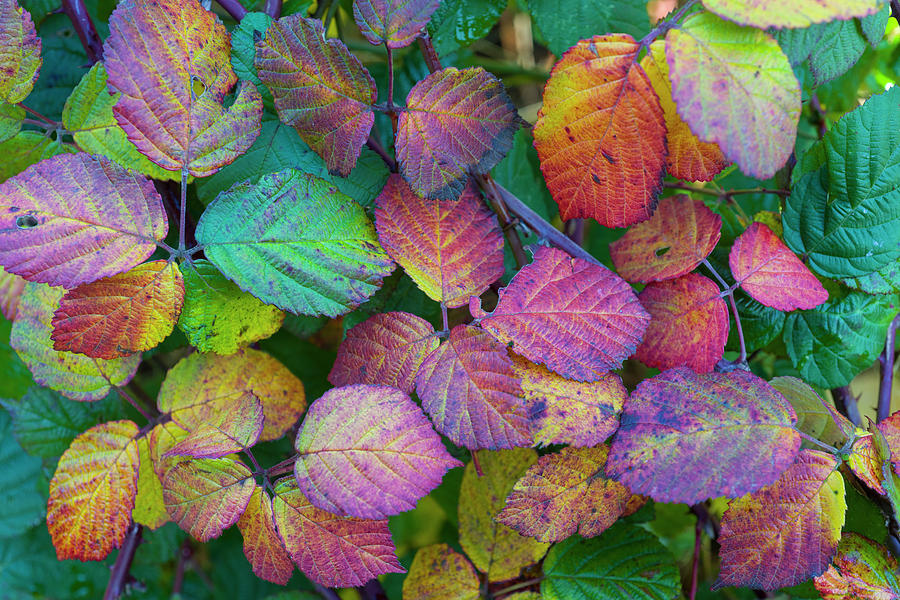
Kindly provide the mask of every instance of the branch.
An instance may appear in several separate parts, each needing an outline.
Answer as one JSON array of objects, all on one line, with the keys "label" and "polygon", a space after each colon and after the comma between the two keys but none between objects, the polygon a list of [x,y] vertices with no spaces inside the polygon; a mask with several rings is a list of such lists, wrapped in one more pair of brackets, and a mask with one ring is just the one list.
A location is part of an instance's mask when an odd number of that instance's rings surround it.
[{"label": "branch", "polygon": [[91,18],[87,10],[83,0],[62,0],[62,8],[71,21],[91,63],[92,64],[102,60],[103,54],[103,43],[99,36]]},{"label": "branch", "polygon": [[129,528],[128,532],[111,571],[110,579],[104,595],[104,600],[116,600],[122,595],[127,584],[130,578],[129,572],[137,547],[141,540],[142,530],[142,526],[132,522]]},{"label": "branch", "polygon": [[855,426],[860,427],[862,422],[861,416],[859,411],[857,398],[852,393],[848,385],[831,389],[832,396],[835,402],[837,410],[849,419]]},{"label": "branch", "polygon": [[422,36],[417,39],[427,65],[431,73],[442,70],[442,67],[439,57],[427,32],[423,32]]},{"label": "branch", "polygon": [[268,15],[274,19],[279,19],[281,14],[282,8],[282,0],[266,0],[264,8],[264,12]]},{"label": "branch", "polygon": [[891,412],[891,400],[893,385],[893,377],[895,354],[895,343],[896,331],[900,323],[900,315],[897,315],[888,327],[884,351],[880,357],[881,369],[881,380],[877,408],[876,422],[880,422],[890,416]]},{"label": "branch", "polygon": [[398,169],[396,161],[389,155],[385,149],[371,133],[366,141],[366,146],[379,155],[388,167],[390,171],[396,173]]},{"label": "branch", "polygon": [[235,21],[240,22],[247,13],[247,10],[236,0],[217,0],[218,3]]}]

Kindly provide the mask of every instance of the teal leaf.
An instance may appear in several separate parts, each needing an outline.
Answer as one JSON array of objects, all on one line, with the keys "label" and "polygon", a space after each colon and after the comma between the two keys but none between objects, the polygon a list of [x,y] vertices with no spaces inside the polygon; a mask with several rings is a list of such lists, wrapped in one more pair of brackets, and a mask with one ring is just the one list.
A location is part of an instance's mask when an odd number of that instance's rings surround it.
[{"label": "teal leaf", "polygon": [[233,70],[239,79],[253,82],[262,96],[265,108],[270,111],[274,111],[274,100],[271,93],[258,77],[254,64],[255,50],[255,36],[264,37],[266,31],[273,20],[269,15],[259,12],[249,12],[231,32],[231,62]]},{"label": "teal leaf", "polygon": [[3,507],[0,517],[0,539],[18,536],[41,520],[46,509],[46,502],[38,487],[42,472],[41,459],[27,455],[12,434],[12,420],[9,414],[0,409],[0,463],[3,467],[0,471],[0,503]]},{"label": "teal leaf", "polygon": [[297,314],[336,316],[350,311],[370,298],[395,266],[378,243],[375,231],[363,208],[327,181],[292,169],[262,176],[257,184],[241,183],[222,193],[209,206],[198,223],[196,237],[208,259],[241,288],[267,303]]},{"label": "teal leaf", "polygon": [[608,32],[626,33],[639,40],[649,32],[650,26],[646,0],[620,0],[616,2],[596,2],[596,0],[524,0],[527,8],[551,52],[558,57],[581,39],[588,39],[595,35]]},{"label": "teal leaf", "polygon": [[853,289],[857,289],[870,294],[887,294],[900,291],[900,260],[895,260],[878,270],[869,274],[856,278],[845,279],[844,283]]}]

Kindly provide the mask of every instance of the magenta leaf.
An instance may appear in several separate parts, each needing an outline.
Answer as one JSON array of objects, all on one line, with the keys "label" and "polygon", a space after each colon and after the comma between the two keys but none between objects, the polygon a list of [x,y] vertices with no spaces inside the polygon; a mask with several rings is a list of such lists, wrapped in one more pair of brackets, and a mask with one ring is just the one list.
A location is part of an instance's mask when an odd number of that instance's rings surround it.
[{"label": "magenta leaf", "polygon": [[384,43],[390,48],[401,48],[409,45],[417,38],[439,5],[440,0],[355,0],[353,6],[354,18],[364,37],[371,43],[376,45]]}]

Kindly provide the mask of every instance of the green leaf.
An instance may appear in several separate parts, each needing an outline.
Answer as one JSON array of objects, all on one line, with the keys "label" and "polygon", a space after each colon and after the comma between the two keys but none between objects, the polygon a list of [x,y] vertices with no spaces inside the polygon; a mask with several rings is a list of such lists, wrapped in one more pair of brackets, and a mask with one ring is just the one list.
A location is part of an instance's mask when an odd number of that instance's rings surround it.
[{"label": "green leaf", "polygon": [[[785,313],[757,302],[741,292],[735,295],[735,300],[739,313],[747,351],[750,352],[766,346],[781,335],[785,319]],[[736,326],[729,329],[729,335],[726,348],[737,349],[739,345]]]},{"label": "green leaf", "polygon": [[582,39],[587,39],[597,34],[608,32],[626,33],[637,39],[641,39],[649,32],[650,26],[646,0],[620,0],[616,2],[597,2],[593,0],[525,0],[526,5],[551,52],[558,56]]},{"label": "green leaf", "polygon": [[21,131],[15,136],[0,144],[0,154],[3,158],[0,162],[0,183],[19,173],[32,164],[59,154],[78,152],[72,147],[61,143],[35,131]]},{"label": "green leaf", "polygon": [[22,397],[34,383],[31,374],[26,366],[9,343],[12,324],[0,315],[0,365],[3,365],[3,376],[0,380],[0,399],[17,399]]},{"label": "green leaf", "polygon": [[846,385],[859,373],[873,363],[883,348],[888,326],[900,309],[900,295],[871,296],[858,292],[851,292],[845,297],[827,302],[813,310],[793,312],[787,316],[784,327],[784,339],[790,359],[805,380],[814,385],[830,388]]},{"label": "green leaf", "polygon": [[207,208],[196,229],[197,241],[203,245],[207,258],[240,287],[268,303],[297,314],[338,316],[355,308],[374,294],[394,266],[378,243],[374,228],[362,208],[326,181],[291,169],[263,176],[257,185],[240,183],[221,195]]},{"label": "green leaf", "polygon": [[585,540],[576,535],[551,548],[544,562],[544,579],[541,583],[542,600],[568,600],[575,598],[586,600],[668,600],[680,597],[681,588],[678,570],[670,553],[653,534],[637,526],[619,522],[600,536]]},{"label": "green leaf", "polygon": [[884,10],[864,19],[838,20],[818,24],[802,29],[784,29],[776,32],[775,36],[793,66],[807,60],[817,86],[840,76],[853,66],[862,55],[868,43],[862,29],[874,31],[880,28],[883,33],[888,15]]},{"label": "green leaf", "polygon": [[270,111],[274,111],[274,100],[270,91],[260,80],[254,65],[255,49],[255,36],[264,37],[266,31],[273,20],[269,15],[259,12],[249,12],[231,32],[231,63],[235,73],[240,79],[250,81],[255,84],[263,99],[264,107]]},{"label": "green leaf", "polygon": [[900,127],[900,88],[893,88],[882,94],[873,96],[862,106],[843,116],[826,134],[823,140],[811,148],[795,171],[792,193],[787,201],[783,216],[785,242],[794,252],[808,256],[810,268],[823,275],[834,278],[854,278],[868,275],[900,257],[900,138],[894,134]]},{"label": "green leaf", "polygon": [[843,282],[852,289],[856,289],[871,294],[887,294],[900,291],[900,259],[889,263],[877,271],[868,274],[857,278],[844,279]]},{"label": "green leaf", "polygon": [[0,142],[10,139],[18,133],[21,127],[23,118],[25,117],[25,110],[16,105],[0,102]]},{"label": "green leaf", "polygon": [[431,20],[428,26],[428,32],[432,39],[436,51],[441,55],[450,53],[462,47],[466,47],[472,43],[488,34],[507,6],[507,0],[444,0],[432,16]]},{"label": "green leaf", "polygon": [[0,463],[3,467],[0,471],[0,504],[4,507],[0,517],[0,539],[19,535],[42,519],[46,508],[45,498],[38,490],[42,474],[41,460],[25,453],[12,434],[12,420],[9,414],[0,410]]},{"label": "green leaf", "polygon": [[502,161],[493,168],[491,173],[495,180],[516,196],[546,220],[550,221],[557,213],[556,205],[548,190],[540,168],[538,156],[533,144],[533,138],[529,129],[524,128],[517,131],[513,140],[513,145]]}]

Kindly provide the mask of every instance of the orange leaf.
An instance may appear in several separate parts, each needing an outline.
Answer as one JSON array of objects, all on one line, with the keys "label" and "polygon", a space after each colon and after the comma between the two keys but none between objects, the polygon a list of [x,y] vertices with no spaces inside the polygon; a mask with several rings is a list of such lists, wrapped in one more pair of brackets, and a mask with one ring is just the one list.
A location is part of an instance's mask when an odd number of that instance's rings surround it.
[{"label": "orange leaf", "polygon": [[271,497],[258,484],[253,491],[245,511],[237,523],[243,537],[243,549],[254,573],[261,578],[282,585],[288,584],[294,570],[294,565],[276,529]]}]

